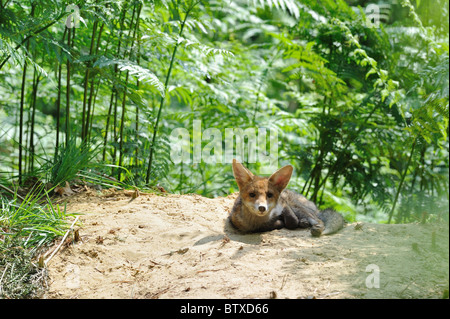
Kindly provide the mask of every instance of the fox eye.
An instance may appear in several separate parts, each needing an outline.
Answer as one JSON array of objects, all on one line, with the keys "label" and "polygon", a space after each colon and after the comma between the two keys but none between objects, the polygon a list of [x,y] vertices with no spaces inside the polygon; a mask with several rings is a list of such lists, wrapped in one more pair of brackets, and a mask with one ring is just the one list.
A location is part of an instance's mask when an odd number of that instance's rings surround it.
[{"label": "fox eye", "polygon": [[255,197],[256,195],[256,194],[252,192],[252,193],[249,194],[250,197]]},{"label": "fox eye", "polygon": [[270,198],[274,197],[273,196],[273,193],[269,193],[271,192],[267,193],[267,197]]}]

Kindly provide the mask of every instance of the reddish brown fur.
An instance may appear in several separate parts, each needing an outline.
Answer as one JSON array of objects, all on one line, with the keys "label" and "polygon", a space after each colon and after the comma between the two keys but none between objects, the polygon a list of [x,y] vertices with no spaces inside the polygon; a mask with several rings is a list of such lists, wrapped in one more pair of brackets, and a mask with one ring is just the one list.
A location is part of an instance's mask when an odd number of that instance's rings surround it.
[{"label": "reddish brown fur", "polygon": [[[344,221],[341,215],[331,210],[319,211],[313,202],[309,201],[303,196],[292,191],[283,189],[287,186],[290,179],[293,168],[289,165],[282,168],[277,171],[268,178],[256,176],[254,175],[237,161],[233,159],[233,172],[240,190],[239,197],[237,198],[230,214],[230,221],[239,230],[245,232],[257,232],[268,231],[285,227],[292,229],[299,227],[311,227],[311,232],[314,236],[318,236],[324,233],[332,233],[342,228]],[[321,219],[325,220],[326,224],[325,226]]]},{"label": "reddish brown fur", "polygon": [[[233,159],[233,171],[240,190],[240,196],[236,201],[230,217],[232,224],[237,228],[245,232],[270,230],[278,227],[281,228],[281,224],[277,222],[278,217],[271,213],[276,206],[281,193],[289,181],[292,171],[292,166],[287,166],[277,171],[269,178],[255,176],[238,162]],[[266,207],[264,211],[257,210],[260,205]]]}]

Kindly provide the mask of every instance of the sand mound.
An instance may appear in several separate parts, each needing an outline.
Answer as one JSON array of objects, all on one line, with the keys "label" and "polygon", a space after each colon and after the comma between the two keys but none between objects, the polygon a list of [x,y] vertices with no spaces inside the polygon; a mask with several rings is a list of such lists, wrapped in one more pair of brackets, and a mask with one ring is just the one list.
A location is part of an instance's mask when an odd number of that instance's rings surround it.
[{"label": "sand mound", "polygon": [[50,286],[45,298],[279,298],[441,298],[444,291],[448,289],[449,225],[391,225],[367,224],[360,230],[350,225],[335,235],[313,238],[307,230],[292,231],[284,229],[261,234],[242,235],[233,230],[225,221],[237,194],[222,198],[209,199],[196,195],[142,195],[132,200],[121,192],[100,194],[91,191],[68,198],[68,211],[81,214],[80,241],[67,246],[55,256],[49,265]]}]

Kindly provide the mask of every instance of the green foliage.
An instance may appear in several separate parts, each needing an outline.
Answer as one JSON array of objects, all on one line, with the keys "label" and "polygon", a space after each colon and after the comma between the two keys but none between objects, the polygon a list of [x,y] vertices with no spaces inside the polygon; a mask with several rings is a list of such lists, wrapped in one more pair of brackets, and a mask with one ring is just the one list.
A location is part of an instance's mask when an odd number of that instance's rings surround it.
[{"label": "green foliage", "polygon": [[37,267],[36,257],[53,242],[55,238],[62,236],[68,227],[66,218],[74,214],[68,214],[57,205],[53,206],[44,189],[43,184],[30,191],[24,199],[15,196],[11,200],[0,196],[0,274],[0,298],[31,298],[38,297],[45,287],[47,276],[46,269]]},{"label": "green foliage", "polygon": [[90,145],[83,143],[79,146],[76,145],[76,138],[72,138],[66,143],[61,145],[56,155],[55,160],[44,165],[44,171],[47,171],[49,176],[45,179],[50,183],[55,186],[59,185],[64,186],[65,182],[74,180],[80,171],[87,169],[94,166],[91,162],[96,156],[98,152],[96,152],[90,149]]},{"label": "green foliage", "polygon": [[40,248],[51,243],[57,237],[63,235],[67,228],[66,219],[71,214],[66,214],[65,209],[62,211],[58,205],[53,206],[42,186],[36,188],[27,195],[23,201],[16,198],[9,200],[1,198],[2,205],[0,219],[0,234],[20,239],[22,248],[32,248],[32,252],[39,251]]},{"label": "green foliage", "polygon": [[131,61],[127,60],[113,59],[115,58],[109,59],[103,55],[94,63],[93,67],[103,68],[107,66],[113,65],[117,65],[120,71],[128,71],[130,75],[132,75],[136,77],[138,81],[143,81],[147,82],[159,91],[164,96],[164,86],[154,74],[150,70],[143,68],[135,63]]},{"label": "green foliage", "polygon": [[[193,142],[193,120],[201,120],[203,130],[214,127],[224,136],[227,128],[267,128],[279,134],[279,165],[290,163],[297,169],[290,185],[322,206],[332,206],[345,212],[349,220],[362,217],[403,222],[419,220],[424,212],[440,218],[448,212],[443,204],[448,200],[448,0],[403,1],[390,7],[390,16],[383,18],[379,27],[367,22],[365,7],[369,1],[249,0],[225,1],[166,0],[162,1],[82,1],[78,3],[81,17],[79,28],[66,29],[66,2],[22,1],[2,1],[0,16],[0,97],[1,111],[2,172],[20,177],[35,173],[45,162],[54,167],[51,180],[58,182],[84,175],[100,179],[99,175],[84,169],[92,162],[103,164],[101,171],[123,183],[142,186],[159,184],[170,192],[195,192],[208,196],[223,195],[237,190],[229,163],[193,163],[194,152],[192,142],[189,148],[191,163],[172,163],[170,135],[175,128],[186,128]],[[94,139],[99,153],[88,152],[86,147],[61,148],[61,144],[83,145]],[[249,163],[250,168],[257,171],[263,163]],[[20,137],[19,119],[23,117],[23,133]],[[202,149],[210,141],[202,141]]]},{"label": "green foliage", "polygon": [[15,240],[8,240],[0,245],[0,272],[2,273],[0,285],[0,299],[18,299],[39,297],[46,283],[46,273],[45,269],[39,269],[32,261],[34,256],[30,251],[25,249]]}]

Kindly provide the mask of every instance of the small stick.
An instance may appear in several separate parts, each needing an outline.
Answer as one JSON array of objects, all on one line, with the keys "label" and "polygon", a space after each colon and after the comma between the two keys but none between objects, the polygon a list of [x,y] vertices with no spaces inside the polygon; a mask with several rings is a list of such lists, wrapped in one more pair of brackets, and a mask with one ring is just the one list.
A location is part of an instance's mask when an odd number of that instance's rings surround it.
[{"label": "small stick", "polygon": [[321,298],[330,296],[339,294],[342,292],[338,291],[337,292],[329,293],[321,296]]},{"label": "small stick", "polygon": [[150,262],[156,265],[165,266],[163,264],[155,262],[155,261],[149,259]]},{"label": "small stick", "polygon": [[208,271],[215,272],[225,270],[227,269],[225,268],[222,268],[218,269],[210,269],[200,270],[196,272],[197,274],[205,272],[210,272]]},{"label": "small stick", "polygon": [[161,295],[165,293],[171,289],[171,286],[168,286],[168,287],[159,291],[155,293],[150,296],[150,299],[158,299],[160,295]]},{"label": "small stick", "polygon": [[16,192],[13,191],[3,185],[0,184],[0,188],[12,194],[13,195],[17,196],[19,198],[23,201],[25,201],[25,198],[24,198]]},{"label": "small stick", "polygon": [[3,280],[3,278],[8,268],[9,264],[6,264],[6,266],[4,270],[1,278],[0,279],[0,296],[2,293],[2,289],[3,285],[1,284]]},{"label": "small stick", "polygon": [[288,275],[287,274],[283,277],[282,284],[280,289],[281,291],[284,287],[286,283]]},{"label": "small stick", "polygon": [[67,237],[69,233],[73,228],[76,222],[78,221],[79,217],[80,216],[77,216],[74,221],[70,227],[67,231],[63,238],[58,246],[49,257],[49,258],[46,259],[44,263],[46,267],[50,261],[53,257],[58,251],[64,242]]}]

